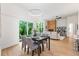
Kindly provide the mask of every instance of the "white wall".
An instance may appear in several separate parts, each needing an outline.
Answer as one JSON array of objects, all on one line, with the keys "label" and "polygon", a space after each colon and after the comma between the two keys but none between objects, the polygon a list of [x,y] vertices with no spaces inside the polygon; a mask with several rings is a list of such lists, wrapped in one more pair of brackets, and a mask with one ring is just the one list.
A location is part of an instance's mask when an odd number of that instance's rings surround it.
[{"label": "white wall", "polygon": [[79,8],[78,11],[78,29],[77,33],[79,36]]},{"label": "white wall", "polygon": [[67,36],[71,35],[70,34],[69,29],[70,31],[69,25],[72,24],[73,24],[72,32],[73,30],[72,34],[76,35],[75,34],[77,33],[77,29],[78,19],[78,14],[77,13],[69,16],[68,16],[66,20],[67,20]]},{"label": "white wall", "polygon": [[[1,3],[0,5],[0,42],[1,40]],[[1,55],[1,46],[0,48],[0,57]]]},{"label": "white wall", "polygon": [[18,43],[19,41],[19,20],[22,18],[26,18],[26,13],[24,9],[20,7],[15,4],[1,4],[1,34],[0,45],[1,49],[9,47]]},{"label": "white wall", "polygon": [[1,48],[0,50],[0,57],[1,55]]},{"label": "white wall", "polygon": [[1,3],[0,5],[0,39],[1,37]]}]

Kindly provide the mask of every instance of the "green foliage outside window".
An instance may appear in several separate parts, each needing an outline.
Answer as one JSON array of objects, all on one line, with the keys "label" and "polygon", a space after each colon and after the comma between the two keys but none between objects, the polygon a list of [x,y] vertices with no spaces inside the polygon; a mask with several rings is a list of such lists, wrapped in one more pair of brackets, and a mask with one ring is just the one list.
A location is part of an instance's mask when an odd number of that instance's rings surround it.
[{"label": "green foliage outside window", "polygon": [[40,24],[36,23],[36,31],[39,32],[39,25]]},{"label": "green foliage outside window", "polygon": [[43,32],[44,27],[43,29],[43,23],[41,21],[40,23],[36,23],[36,28],[37,32]]},{"label": "green foliage outside window", "polygon": [[27,22],[23,21],[20,20],[19,25],[20,23],[19,27],[19,31],[20,35],[27,35],[27,26],[26,28]]},{"label": "green foliage outside window", "polygon": [[25,35],[26,36],[30,36],[32,34],[33,24],[33,23],[28,22],[21,20],[19,22],[19,35],[21,39],[21,36]]},{"label": "green foliage outside window", "polygon": [[33,23],[28,22],[28,35],[31,35],[32,34],[33,24]]},{"label": "green foliage outside window", "polygon": [[[33,23],[22,20],[20,20],[19,23],[19,36],[21,39],[22,35],[29,36],[32,34],[33,24]],[[38,22],[40,23],[36,23],[36,31],[39,32],[43,32],[44,28],[43,27],[43,22]]]}]

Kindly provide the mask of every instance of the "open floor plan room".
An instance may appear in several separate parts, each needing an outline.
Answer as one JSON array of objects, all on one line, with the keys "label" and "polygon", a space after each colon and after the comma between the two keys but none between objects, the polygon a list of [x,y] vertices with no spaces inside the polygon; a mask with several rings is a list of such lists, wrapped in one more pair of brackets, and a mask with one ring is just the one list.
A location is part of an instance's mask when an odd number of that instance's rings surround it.
[{"label": "open floor plan room", "polygon": [[78,10],[79,6],[79,3],[0,3],[0,56],[79,56],[79,8]]}]

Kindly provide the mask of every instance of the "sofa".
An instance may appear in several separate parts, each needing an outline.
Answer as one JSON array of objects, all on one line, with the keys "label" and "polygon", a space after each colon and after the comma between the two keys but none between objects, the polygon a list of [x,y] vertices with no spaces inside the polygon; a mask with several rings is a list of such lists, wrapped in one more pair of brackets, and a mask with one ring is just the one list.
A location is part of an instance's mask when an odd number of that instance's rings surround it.
[{"label": "sofa", "polygon": [[61,35],[56,32],[49,32],[48,30],[48,33],[51,39],[55,39],[62,40],[66,37],[64,36],[59,36]]}]

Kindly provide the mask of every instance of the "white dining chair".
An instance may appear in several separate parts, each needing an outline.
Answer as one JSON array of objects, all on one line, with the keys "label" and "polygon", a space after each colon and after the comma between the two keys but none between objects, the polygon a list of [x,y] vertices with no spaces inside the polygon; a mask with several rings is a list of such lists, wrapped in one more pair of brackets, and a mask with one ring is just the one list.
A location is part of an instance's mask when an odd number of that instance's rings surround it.
[{"label": "white dining chair", "polygon": [[38,55],[40,55],[40,47],[37,43],[36,45],[33,40],[31,39],[33,38],[27,38],[27,44],[29,48],[32,52],[32,57],[34,54],[35,49],[38,50]]}]

